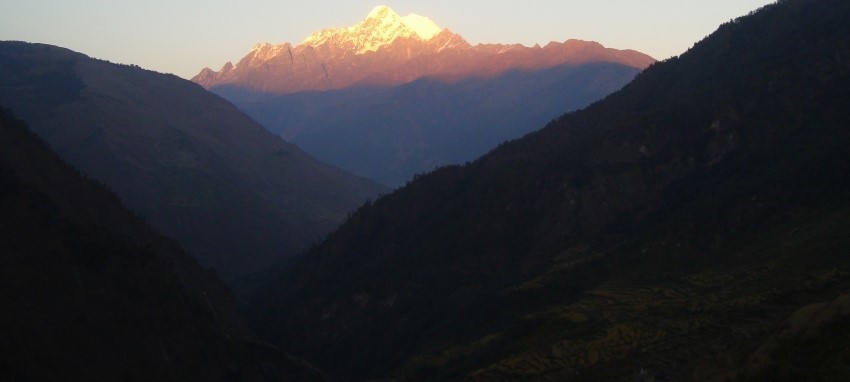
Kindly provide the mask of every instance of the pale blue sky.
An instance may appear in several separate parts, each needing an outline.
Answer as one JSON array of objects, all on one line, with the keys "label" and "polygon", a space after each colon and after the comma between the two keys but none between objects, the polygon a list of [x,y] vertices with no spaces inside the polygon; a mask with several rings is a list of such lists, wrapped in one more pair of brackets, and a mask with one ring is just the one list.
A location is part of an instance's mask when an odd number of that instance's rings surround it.
[{"label": "pale blue sky", "polygon": [[58,45],[99,58],[121,63],[136,64],[146,68],[190,78],[206,66],[218,70],[226,61],[238,61],[258,42],[282,43],[289,42],[298,43],[313,31],[328,27],[349,26],[366,16],[374,6],[386,4],[402,15],[416,13],[430,18],[441,27],[448,27],[473,43],[521,43],[530,45],[574,38],[597,41],[608,47],[639,50],[661,60],[682,53],[723,23],[774,1],[770,0],[554,0],[536,1],[390,0],[310,1],[227,0],[0,0],[0,40],[20,40]]}]

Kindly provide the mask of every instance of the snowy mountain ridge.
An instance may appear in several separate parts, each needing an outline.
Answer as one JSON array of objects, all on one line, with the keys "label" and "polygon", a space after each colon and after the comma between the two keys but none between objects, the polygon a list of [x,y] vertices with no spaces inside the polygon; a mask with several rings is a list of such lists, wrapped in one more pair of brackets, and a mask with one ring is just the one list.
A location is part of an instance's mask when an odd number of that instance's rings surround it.
[{"label": "snowy mountain ridge", "polygon": [[324,91],[355,86],[393,86],[408,83],[424,77],[450,82],[472,77],[493,77],[510,70],[537,70],[570,63],[614,62],[642,69],[655,60],[637,51],[609,49],[593,41],[570,40],[550,43],[545,46],[526,47],[519,44],[478,44],[474,46],[448,28],[442,28],[427,17],[411,14],[403,17],[387,6],[377,6],[364,19],[349,27],[328,28],[313,33],[300,43],[258,44],[245,56],[236,63],[227,62],[218,72],[206,67],[191,80],[209,89],[227,87],[272,94],[289,94],[304,91]]},{"label": "snowy mountain ridge", "polygon": [[398,38],[413,38],[428,41],[443,30],[431,20],[423,16],[412,14],[402,17],[390,8],[386,6],[378,6],[373,9],[366,18],[351,27],[343,28],[332,28],[313,33],[304,40],[301,44],[315,47],[330,42],[341,44],[351,43],[357,54],[364,54],[368,52],[374,52],[383,47],[390,45]]}]

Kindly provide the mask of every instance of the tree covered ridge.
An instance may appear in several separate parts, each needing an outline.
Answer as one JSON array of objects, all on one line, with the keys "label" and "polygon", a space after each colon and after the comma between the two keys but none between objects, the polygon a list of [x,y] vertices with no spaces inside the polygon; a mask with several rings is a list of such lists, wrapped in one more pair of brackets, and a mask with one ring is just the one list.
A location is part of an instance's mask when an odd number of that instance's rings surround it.
[{"label": "tree covered ridge", "polygon": [[[360,209],[337,231],[253,300],[256,327],[335,373],[362,378],[386,377],[500,380],[554,380],[587,377],[622,379],[643,368],[655,374],[700,379],[719,373],[718,365],[739,363],[797,308],[847,293],[846,231],[849,159],[844,149],[850,141],[850,22],[850,4],[838,0],[788,1],[777,3],[726,24],[682,56],[651,66],[622,90],[581,111],[565,115],[539,131],[503,145],[469,165],[448,167],[417,178],[404,188]],[[754,374],[742,369],[740,378]]]},{"label": "tree covered ridge", "polygon": [[138,212],[159,231],[179,241],[204,267],[215,268],[225,281],[230,282],[290,256],[297,255],[336,226],[349,212],[385,188],[321,163],[263,128],[226,101],[195,84],[177,77],[91,59],[82,54],[54,46],[16,42],[1,42],[0,50],[0,102],[6,105],[67,162],[111,188],[128,207]]},{"label": "tree covered ridge", "polygon": [[0,364],[0,379],[11,381],[44,381],[67,380],[107,381],[123,380],[204,381],[244,380],[269,381],[320,378],[320,374],[260,340],[245,328],[226,287],[211,273],[204,270],[174,242],[153,232],[141,219],[126,210],[114,194],[64,163],[6,109],[0,109],[0,262],[0,306],[4,307],[0,323],[3,333],[0,348],[4,356]]}]

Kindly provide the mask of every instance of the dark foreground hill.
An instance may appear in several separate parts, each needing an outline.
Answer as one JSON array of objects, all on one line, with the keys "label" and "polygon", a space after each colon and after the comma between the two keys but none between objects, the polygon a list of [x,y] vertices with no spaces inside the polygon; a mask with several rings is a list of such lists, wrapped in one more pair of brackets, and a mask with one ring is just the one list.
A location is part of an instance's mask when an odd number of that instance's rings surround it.
[{"label": "dark foreground hill", "polygon": [[300,252],[332,230],[351,211],[383,190],[380,186],[319,162],[292,145],[271,134],[227,102],[192,83],[172,76],[96,60],[65,49],[44,45],[4,41],[0,47],[0,101],[19,116],[67,162],[112,189],[127,207],[139,213],[157,230],[176,239],[206,267],[213,267],[227,281],[263,268],[280,259]]},{"label": "dark foreground hill", "polygon": [[258,329],[345,380],[387,377],[406,379],[534,380],[842,380],[850,378],[850,355],[846,349],[850,284],[850,56],[850,3],[843,0],[785,0],[726,24],[682,56],[652,66],[621,91],[585,109],[559,118],[542,130],[502,146],[469,165],[440,169],[356,212],[340,229],[254,298],[252,306]]},{"label": "dark foreground hill", "polygon": [[275,381],[319,379],[320,375],[300,362],[283,355],[277,348],[257,340],[242,324],[225,286],[211,273],[204,270],[174,242],[155,233],[123,207],[114,195],[67,166],[5,109],[0,109],[0,310],[0,381]]}]

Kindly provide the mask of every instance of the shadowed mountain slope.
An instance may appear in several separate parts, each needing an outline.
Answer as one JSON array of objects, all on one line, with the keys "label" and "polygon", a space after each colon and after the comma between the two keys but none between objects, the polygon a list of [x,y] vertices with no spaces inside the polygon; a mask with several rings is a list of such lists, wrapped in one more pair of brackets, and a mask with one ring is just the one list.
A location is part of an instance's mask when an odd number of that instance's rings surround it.
[{"label": "shadowed mountain slope", "polygon": [[259,341],[244,327],[225,286],[212,274],[202,268],[174,242],[155,233],[123,207],[112,193],[67,166],[5,109],[0,108],[0,279],[0,354],[0,381],[274,381],[321,380],[321,375],[300,361],[284,356],[277,348]]},{"label": "shadowed mountain slope", "polygon": [[129,208],[139,213],[159,231],[176,239],[206,267],[213,267],[227,281],[263,268],[278,260],[298,253],[333,229],[353,209],[383,190],[380,186],[319,162],[292,145],[269,133],[226,101],[185,80],[128,66],[116,65],[52,46],[14,42],[0,42],[0,100],[21,118],[67,162],[111,188]]},{"label": "shadowed mountain slope", "polygon": [[810,305],[834,300],[850,291],[850,153],[850,2],[786,0],[726,24],[682,56],[653,65],[622,90],[581,111],[565,115],[539,131],[503,145],[468,166],[446,166],[357,211],[340,229],[252,299],[257,328],[344,379],[395,377],[400,379],[543,380],[757,379],[764,376],[791,379],[805,372],[782,363],[804,357],[806,365],[819,365],[814,354],[825,354],[818,368],[808,370],[803,379],[848,378],[846,351],[827,355],[830,333],[839,333],[848,318],[841,308],[807,334],[781,332]]},{"label": "shadowed mountain slope", "polygon": [[490,78],[469,78],[453,82],[444,82],[437,79],[426,78],[395,87],[383,88],[357,88],[320,92],[305,92],[276,96],[249,93],[237,88],[218,87],[213,91],[231,100],[241,109],[272,131],[293,142],[321,160],[392,187],[399,187],[414,176],[444,165],[461,163],[475,159],[500,143],[529,133],[567,111],[581,108],[617,90],[634,78],[640,69],[611,62],[579,64],[530,71],[515,70]]}]

